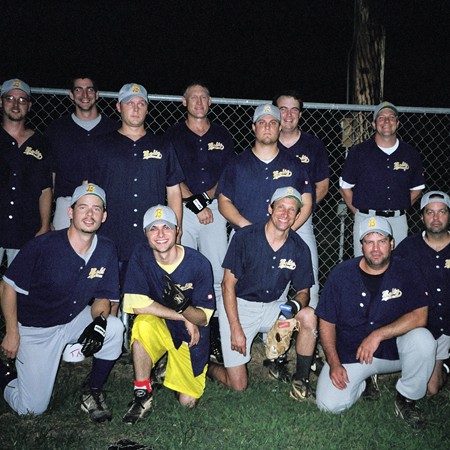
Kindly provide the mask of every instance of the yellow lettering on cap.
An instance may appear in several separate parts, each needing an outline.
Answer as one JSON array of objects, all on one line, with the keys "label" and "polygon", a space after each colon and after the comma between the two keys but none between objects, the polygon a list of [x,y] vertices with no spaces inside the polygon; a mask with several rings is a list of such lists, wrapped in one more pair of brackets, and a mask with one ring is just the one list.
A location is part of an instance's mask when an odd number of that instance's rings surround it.
[{"label": "yellow lettering on cap", "polygon": [[369,223],[369,228],[372,228],[376,226],[376,222],[375,218],[370,218]]},{"label": "yellow lettering on cap", "polygon": [[135,93],[139,92],[139,86],[137,85],[133,85],[132,90],[132,92],[136,92]]},{"label": "yellow lettering on cap", "polygon": [[270,112],[271,110],[271,105],[267,104],[264,108],[264,112]]},{"label": "yellow lettering on cap", "polygon": [[290,187],[288,187],[287,190],[287,194],[290,195],[293,193],[293,189]]},{"label": "yellow lettering on cap", "polygon": [[14,80],[13,85],[15,88],[19,88],[21,85],[20,81],[18,80]]},{"label": "yellow lettering on cap", "polygon": [[158,208],[155,213],[155,218],[159,219],[160,218],[163,216],[163,212],[161,208]]},{"label": "yellow lettering on cap", "polygon": [[95,191],[95,189],[94,185],[90,185],[92,184],[88,185],[87,190],[86,188],[86,192],[90,192],[91,193]]}]

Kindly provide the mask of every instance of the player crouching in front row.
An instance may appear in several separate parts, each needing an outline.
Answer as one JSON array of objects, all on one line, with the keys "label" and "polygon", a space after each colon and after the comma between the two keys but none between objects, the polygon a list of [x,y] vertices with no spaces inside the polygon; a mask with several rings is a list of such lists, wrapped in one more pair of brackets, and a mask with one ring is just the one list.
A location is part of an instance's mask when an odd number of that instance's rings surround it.
[{"label": "player crouching in front row", "polygon": [[206,370],[209,354],[209,333],[208,324],[215,308],[215,301],[211,266],[208,260],[196,250],[176,244],[178,227],[176,215],[169,207],[158,205],[151,208],[145,213],[143,222],[144,231],[148,241],[137,245],[130,259],[124,285],[124,312],[137,314],[132,331],[131,343],[135,376],[134,387],[134,398],[127,413],[123,416],[123,421],[128,424],[133,424],[151,411],[152,405],[152,389],[150,377],[151,369],[164,354],[168,354],[167,366],[164,385],[177,392],[180,404],[187,407],[195,407],[205,388]]},{"label": "player crouching in front row", "polygon": [[315,401],[315,393],[309,383],[309,373],[314,351],[317,332],[317,318],[312,308],[308,307],[309,297],[309,289],[313,283],[313,275],[310,251],[307,244],[290,228],[299,216],[302,205],[300,193],[292,187],[283,187],[276,190],[272,196],[268,210],[270,217],[266,223],[258,223],[239,229],[232,238],[223,265],[225,270],[222,284],[223,302],[218,307],[224,366],[211,363],[207,375],[235,390],[242,391],[247,388],[248,382],[246,365],[251,359],[250,351],[253,340],[258,332],[267,332],[277,320],[280,313],[280,307],[286,300],[286,289],[291,282],[296,291],[295,302],[296,309],[293,314],[300,324],[300,329],[296,342],[297,363],[290,395],[296,400]]}]

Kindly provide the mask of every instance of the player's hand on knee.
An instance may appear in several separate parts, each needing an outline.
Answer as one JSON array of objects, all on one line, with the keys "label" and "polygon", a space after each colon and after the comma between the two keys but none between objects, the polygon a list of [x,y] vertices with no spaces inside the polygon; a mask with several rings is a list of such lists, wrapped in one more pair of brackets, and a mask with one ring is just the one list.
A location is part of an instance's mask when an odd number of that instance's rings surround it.
[{"label": "player's hand on knee", "polygon": [[200,334],[199,327],[196,325],[186,320],[185,323],[186,328],[188,333],[191,338],[190,342],[189,343],[189,347],[191,347],[197,345],[200,339]]},{"label": "player's hand on knee", "polygon": [[329,375],[332,382],[335,387],[341,390],[345,389],[346,388],[349,381],[348,375],[346,370],[341,364],[333,366],[330,366],[330,371]]},{"label": "player's hand on knee", "polygon": [[15,335],[8,333],[7,332],[2,342],[1,347],[2,351],[6,358],[13,359],[16,357],[18,351],[20,339],[19,334]]},{"label": "player's hand on knee", "polygon": [[81,351],[85,357],[91,356],[99,351],[103,347],[104,340],[106,333],[107,321],[102,314],[94,319],[92,323],[88,325],[78,339],[78,343],[83,345]]}]

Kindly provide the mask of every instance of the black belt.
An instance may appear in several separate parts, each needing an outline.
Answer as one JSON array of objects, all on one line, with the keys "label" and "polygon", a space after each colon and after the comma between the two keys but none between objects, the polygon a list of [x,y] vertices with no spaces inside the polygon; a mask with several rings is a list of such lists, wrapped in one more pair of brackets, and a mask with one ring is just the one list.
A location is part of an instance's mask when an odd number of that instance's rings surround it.
[{"label": "black belt", "polygon": [[360,212],[364,214],[373,214],[377,216],[388,217],[400,216],[405,214],[407,212],[404,210],[367,210],[359,209],[359,213]]}]

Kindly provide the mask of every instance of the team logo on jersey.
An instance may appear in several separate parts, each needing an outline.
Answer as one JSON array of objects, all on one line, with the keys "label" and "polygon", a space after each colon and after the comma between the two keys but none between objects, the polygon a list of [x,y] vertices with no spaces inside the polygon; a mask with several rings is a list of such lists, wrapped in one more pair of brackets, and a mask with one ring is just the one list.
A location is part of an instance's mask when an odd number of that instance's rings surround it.
[{"label": "team logo on jersey", "polygon": [[450,259],[446,259],[448,260],[445,260],[444,267],[446,269],[450,269]]},{"label": "team logo on jersey", "polygon": [[298,159],[304,164],[308,164],[310,161],[309,157],[305,155],[300,155],[302,156],[297,155]]},{"label": "team logo on jersey", "polygon": [[177,283],[177,286],[181,289],[179,290],[185,291],[191,289],[193,289],[193,283],[187,283],[183,286],[179,285]]},{"label": "team logo on jersey", "polygon": [[401,170],[405,171],[409,170],[409,166],[408,163],[404,162],[400,163],[398,162],[394,162],[394,170]]},{"label": "team logo on jersey", "polygon": [[24,151],[24,154],[32,156],[39,160],[43,159],[43,156],[39,150],[31,148],[32,147],[27,146]]},{"label": "team logo on jersey", "polygon": [[283,177],[291,177],[293,172],[287,169],[283,169],[280,171],[273,171],[273,179],[276,180]]},{"label": "team logo on jersey", "polygon": [[296,263],[290,259],[288,260],[285,259],[281,259],[279,264],[278,268],[282,269],[295,270],[296,268]]},{"label": "team logo on jersey", "polygon": [[224,150],[224,145],[220,142],[211,142],[209,143],[208,144],[208,151],[217,150]]},{"label": "team logo on jersey", "polygon": [[95,268],[91,268],[90,272],[88,276],[88,279],[101,278],[103,278],[103,276],[105,273],[106,269],[105,267],[101,267],[100,269]]},{"label": "team logo on jersey", "polygon": [[382,301],[387,301],[393,299],[398,298],[402,296],[402,292],[400,289],[394,288],[391,291],[387,290],[382,291]]},{"label": "team logo on jersey", "polygon": [[149,159],[162,159],[162,153],[159,151],[155,149],[153,150],[144,150],[143,153],[143,158],[144,160]]}]

